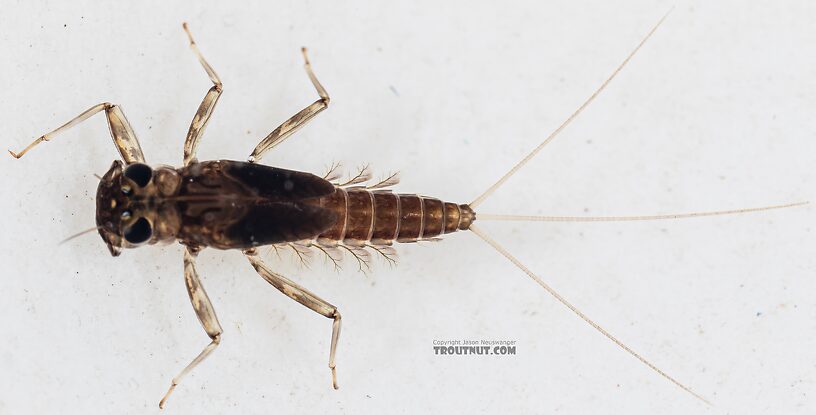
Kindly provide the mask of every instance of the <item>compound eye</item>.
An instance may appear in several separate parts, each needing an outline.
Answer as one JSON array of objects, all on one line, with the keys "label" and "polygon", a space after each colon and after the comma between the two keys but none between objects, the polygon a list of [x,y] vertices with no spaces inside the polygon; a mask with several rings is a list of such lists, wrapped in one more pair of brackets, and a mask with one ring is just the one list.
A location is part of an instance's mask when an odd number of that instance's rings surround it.
[{"label": "compound eye", "polygon": [[126,241],[132,244],[139,244],[148,240],[152,235],[152,228],[150,224],[146,219],[142,217],[137,220],[133,225],[126,229],[124,236]]},{"label": "compound eye", "polygon": [[153,170],[148,165],[140,163],[133,163],[126,167],[123,173],[124,176],[131,180],[139,186],[142,187],[146,186],[150,181],[153,175]]}]

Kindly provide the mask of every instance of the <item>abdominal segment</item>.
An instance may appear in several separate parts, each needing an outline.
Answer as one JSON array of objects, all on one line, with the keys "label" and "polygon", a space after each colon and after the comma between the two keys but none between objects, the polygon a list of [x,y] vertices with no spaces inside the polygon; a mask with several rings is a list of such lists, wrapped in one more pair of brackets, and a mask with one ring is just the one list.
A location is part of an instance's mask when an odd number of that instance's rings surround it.
[{"label": "abdominal segment", "polygon": [[394,241],[403,243],[434,239],[444,234],[466,229],[475,216],[469,207],[414,194],[396,194],[389,191],[338,187],[333,194],[320,198],[317,203],[323,208],[333,211],[337,219],[333,226],[318,236],[316,242],[324,246],[335,246],[339,244],[355,247],[370,245],[377,246],[391,245]]}]

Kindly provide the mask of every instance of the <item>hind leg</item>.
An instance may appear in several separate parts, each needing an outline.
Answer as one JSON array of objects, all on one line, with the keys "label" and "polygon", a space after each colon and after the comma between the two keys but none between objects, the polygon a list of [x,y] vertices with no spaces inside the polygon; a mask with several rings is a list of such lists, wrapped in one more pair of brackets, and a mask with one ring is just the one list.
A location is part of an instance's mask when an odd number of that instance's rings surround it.
[{"label": "hind leg", "polygon": [[338,389],[335,360],[336,349],[341,327],[341,316],[337,308],[294,282],[269,269],[252,251],[246,253],[247,258],[258,273],[268,282],[280,291],[292,299],[312,310],[328,318],[333,319],[332,331],[329,362],[332,378],[332,385],[334,389]]}]

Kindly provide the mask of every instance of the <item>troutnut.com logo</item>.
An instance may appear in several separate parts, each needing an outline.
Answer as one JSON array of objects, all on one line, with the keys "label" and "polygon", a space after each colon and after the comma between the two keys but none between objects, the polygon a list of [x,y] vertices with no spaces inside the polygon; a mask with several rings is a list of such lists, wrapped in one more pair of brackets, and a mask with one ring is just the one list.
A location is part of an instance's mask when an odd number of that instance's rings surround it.
[{"label": "troutnut.com logo", "polygon": [[433,340],[434,355],[496,355],[503,356],[516,354],[516,340],[467,340]]}]

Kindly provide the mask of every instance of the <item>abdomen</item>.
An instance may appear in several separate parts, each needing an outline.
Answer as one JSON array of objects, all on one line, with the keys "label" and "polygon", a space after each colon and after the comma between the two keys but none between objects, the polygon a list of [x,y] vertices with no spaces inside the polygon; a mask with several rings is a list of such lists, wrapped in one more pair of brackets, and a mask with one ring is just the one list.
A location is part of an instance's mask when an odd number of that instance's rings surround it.
[{"label": "abdomen", "polygon": [[325,246],[332,246],[341,242],[348,246],[379,245],[390,245],[394,242],[413,242],[435,238],[445,234],[467,229],[474,218],[473,211],[466,205],[459,205],[433,198],[411,194],[397,194],[386,191],[373,191],[362,188],[354,188],[346,189],[337,187],[333,194],[319,198],[318,205],[334,212],[337,219],[334,225],[317,237],[317,242]]}]

